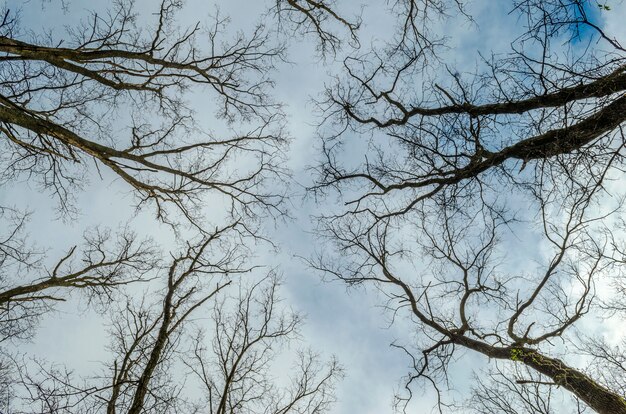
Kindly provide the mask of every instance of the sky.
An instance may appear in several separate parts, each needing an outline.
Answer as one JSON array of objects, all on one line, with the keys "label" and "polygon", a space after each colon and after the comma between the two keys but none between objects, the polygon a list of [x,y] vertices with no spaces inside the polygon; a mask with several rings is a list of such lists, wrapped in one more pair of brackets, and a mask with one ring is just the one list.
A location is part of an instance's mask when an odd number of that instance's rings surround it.
[{"label": "sky", "polygon": [[[319,122],[313,102],[340,67],[339,62],[317,56],[313,36],[294,36],[288,44],[288,62],[281,63],[273,77],[276,82],[272,92],[285,105],[291,142],[287,164],[293,173],[291,211],[293,218],[270,225],[267,230],[279,246],[279,254],[261,247],[256,254],[258,261],[279,269],[285,278],[281,292],[286,304],[307,316],[302,332],[304,343],[328,356],[334,353],[347,372],[337,387],[337,401],[331,412],[337,414],[358,413],[367,414],[391,412],[392,399],[409,367],[409,361],[401,352],[390,347],[390,343],[411,337],[411,326],[403,319],[390,326],[390,317],[381,307],[382,299],[377,292],[363,288],[349,289],[339,281],[327,280],[307,266],[301,257],[311,257],[319,248],[319,240],[312,236],[314,225],[312,217],[327,207],[324,203],[340,203],[334,196],[318,204],[310,197],[304,197],[304,187],[312,182],[311,161],[318,156],[319,144],[316,127]],[[54,257],[71,247],[87,227],[116,223],[113,227],[127,223],[142,233],[155,237],[165,250],[176,248],[175,236],[164,226],[157,226],[149,213],[136,214],[130,206],[132,198],[124,184],[105,173],[103,179],[92,173],[89,187],[80,193],[77,204],[81,211],[76,219],[58,219],[50,198],[25,181],[0,189],[0,202],[28,207],[34,211],[28,228],[31,236]],[[42,319],[36,335],[30,343],[21,346],[20,350],[30,354],[45,356],[47,360],[72,366],[79,372],[89,373],[106,355],[103,321],[85,309],[85,304],[77,299],[57,307],[57,311]],[[475,67],[479,52],[505,52],[518,31],[516,18],[508,13],[509,1],[473,0],[468,5],[476,23],[443,22],[437,24],[450,40],[450,47],[442,58],[452,67],[469,70]],[[60,38],[63,25],[75,22],[93,7],[105,7],[107,2],[67,0],[68,10],[63,12],[52,2],[10,0],[7,4],[9,8],[21,8],[24,27],[49,28]],[[209,15],[217,4],[222,13],[231,17],[232,29],[249,30],[261,17],[269,2],[244,0],[208,1],[187,1],[180,15],[181,25],[192,23],[201,16]],[[357,0],[341,0],[340,9],[351,13],[362,13],[361,45],[379,44],[391,35],[392,19],[381,2]],[[626,45],[626,4],[612,0],[610,13],[600,13],[599,22]],[[471,380],[471,368],[484,366],[485,361],[479,357],[464,354],[462,361],[452,365],[456,378],[452,394],[458,396]],[[212,108],[200,91],[194,91],[188,98],[198,114],[210,124],[213,118],[205,115]],[[415,413],[430,413],[434,401],[431,389],[417,395],[412,406]],[[137,1],[137,10],[147,17],[156,10],[158,1],[150,0]],[[348,46],[337,58],[350,51]]]}]

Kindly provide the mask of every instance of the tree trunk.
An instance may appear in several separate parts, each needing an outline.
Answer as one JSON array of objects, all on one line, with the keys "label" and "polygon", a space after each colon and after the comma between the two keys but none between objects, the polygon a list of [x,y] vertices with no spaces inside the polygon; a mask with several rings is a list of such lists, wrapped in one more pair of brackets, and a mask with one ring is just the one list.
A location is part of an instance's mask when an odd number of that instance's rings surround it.
[{"label": "tree trunk", "polygon": [[523,348],[513,348],[510,352],[510,360],[521,362],[553,380],[555,384],[563,387],[573,393],[590,407],[598,413],[603,414],[626,414],[626,399],[602,386],[583,373],[575,369],[568,366],[560,360],[544,356],[535,350]]},{"label": "tree trunk", "polygon": [[480,341],[458,335],[452,338],[455,343],[476,351],[491,358],[511,360],[525,365],[553,380],[555,384],[564,388],[571,392],[592,409],[599,414],[626,414],[626,398],[604,387],[585,374],[567,365],[561,360],[545,356],[533,349],[522,347],[496,347]]}]

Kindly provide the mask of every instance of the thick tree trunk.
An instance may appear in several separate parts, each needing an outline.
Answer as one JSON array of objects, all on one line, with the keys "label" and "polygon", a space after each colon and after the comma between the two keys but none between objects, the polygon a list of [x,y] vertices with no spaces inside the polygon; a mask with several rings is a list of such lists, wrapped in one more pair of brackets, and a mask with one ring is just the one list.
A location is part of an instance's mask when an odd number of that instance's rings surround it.
[{"label": "thick tree trunk", "polygon": [[575,369],[568,366],[560,360],[544,356],[534,350],[522,348],[512,348],[510,359],[516,361],[521,362],[553,380],[558,385],[568,390],[573,393],[595,411],[601,414],[626,414],[626,399],[602,386],[583,373]]},{"label": "thick tree trunk", "polygon": [[587,375],[567,365],[561,360],[545,356],[533,349],[522,347],[495,347],[480,341],[462,336],[454,336],[453,341],[458,344],[474,350],[492,358],[510,360],[521,363],[550,378],[555,384],[564,388],[573,393],[598,414],[626,414],[626,398],[610,390],[599,384]]}]

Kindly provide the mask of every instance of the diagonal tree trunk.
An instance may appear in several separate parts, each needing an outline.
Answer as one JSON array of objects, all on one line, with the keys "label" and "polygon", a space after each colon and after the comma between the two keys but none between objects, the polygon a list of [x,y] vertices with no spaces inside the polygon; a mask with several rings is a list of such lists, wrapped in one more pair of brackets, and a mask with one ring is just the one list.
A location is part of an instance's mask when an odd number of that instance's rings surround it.
[{"label": "diagonal tree trunk", "polygon": [[545,356],[536,350],[524,347],[495,347],[473,339],[461,336],[457,336],[452,340],[458,344],[481,353],[491,358],[510,360],[523,364],[551,379],[555,385],[563,387],[574,394],[596,412],[600,414],[626,414],[626,398],[611,391],[599,384],[587,375],[580,371],[567,365],[561,360]]}]

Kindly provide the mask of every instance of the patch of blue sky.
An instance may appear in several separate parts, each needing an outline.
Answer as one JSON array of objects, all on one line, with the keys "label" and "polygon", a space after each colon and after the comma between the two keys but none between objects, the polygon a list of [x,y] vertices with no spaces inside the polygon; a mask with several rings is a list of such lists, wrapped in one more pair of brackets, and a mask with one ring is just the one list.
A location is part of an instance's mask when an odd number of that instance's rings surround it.
[{"label": "patch of blue sky", "polygon": [[604,19],[603,13],[609,13],[613,11],[610,0],[584,0],[579,2],[573,2],[569,7],[573,17],[572,22],[578,22],[570,25],[568,29],[570,33],[572,43],[577,44],[589,42],[598,39],[599,33],[595,27],[602,28]]}]

